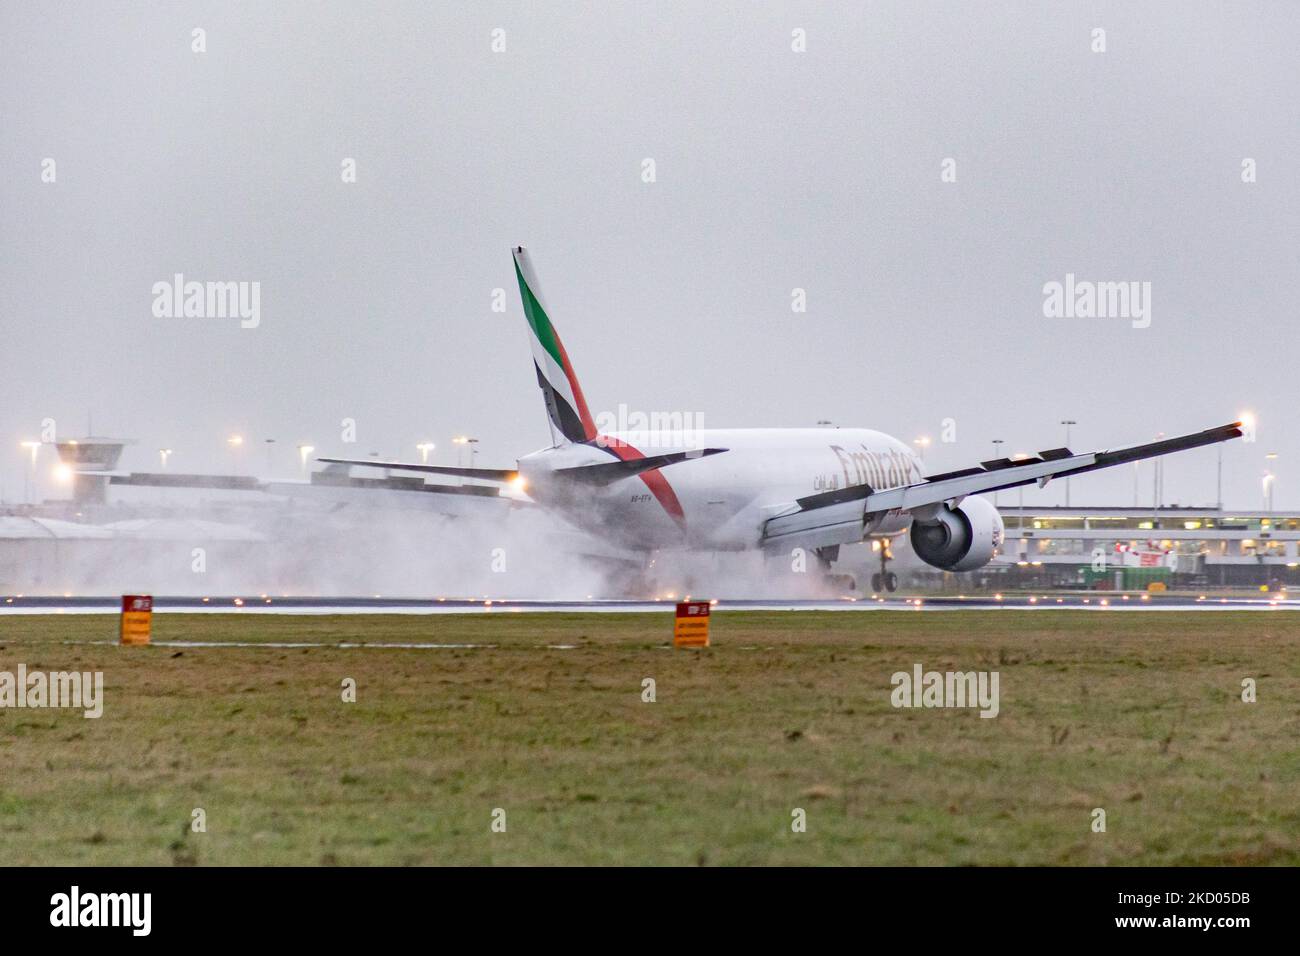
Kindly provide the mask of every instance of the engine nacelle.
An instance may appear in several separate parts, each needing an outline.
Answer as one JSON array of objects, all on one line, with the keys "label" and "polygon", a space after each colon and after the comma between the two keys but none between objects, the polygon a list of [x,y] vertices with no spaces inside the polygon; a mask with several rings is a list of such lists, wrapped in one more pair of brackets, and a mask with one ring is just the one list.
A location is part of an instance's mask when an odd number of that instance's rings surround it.
[{"label": "engine nacelle", "polygon": [[977,569],[987,564],[1001,545],[1004,537],[1004,524],[996,508],[984,499],[972,496],[965,499],[959,508],[954,509],[945,505],[933,519],[927,521],[913,520],[909,536],[913,550],[925,562],[946,571],[962,572]]}]

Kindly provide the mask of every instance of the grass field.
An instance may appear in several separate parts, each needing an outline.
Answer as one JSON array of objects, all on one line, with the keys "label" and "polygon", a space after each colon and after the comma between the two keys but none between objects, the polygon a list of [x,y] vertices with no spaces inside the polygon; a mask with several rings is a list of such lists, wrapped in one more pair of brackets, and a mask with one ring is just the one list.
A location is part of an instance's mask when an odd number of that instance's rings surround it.
[{"label": "grass field", "polygon": [[[115,638],[116,618],[92,615],[0,616],[0,670],[103,670],[104,716],[92,721],[71,710],[0,709],[0,864],[1300,864],[1300,613],[992,611],[717,613],[708,651],[672,650],[669,614],[520,614],[409,616],[154,615],[154,640],[483,643],[466,649],[134,648],[78,643]],[[889,677],[918,663],[928,670],[998,670],[1001,714],[982,720],[974,710],[892,708]],[[1258,680],[1258,703],[1240,700],[1244,677]],[[1092,809],[1106,810],[1106,833],[1092,833]],[[793,809],[806,810],[807,832],[791,832]],[[343,679],[356,680],[357,702],[342,702]],[[189,828],[195,807],[206,811],[206,833]],[[656,681],[656,702],[642,702],[642,679]],[[506,832],[491,832],[493,809],[505,810]]]}]

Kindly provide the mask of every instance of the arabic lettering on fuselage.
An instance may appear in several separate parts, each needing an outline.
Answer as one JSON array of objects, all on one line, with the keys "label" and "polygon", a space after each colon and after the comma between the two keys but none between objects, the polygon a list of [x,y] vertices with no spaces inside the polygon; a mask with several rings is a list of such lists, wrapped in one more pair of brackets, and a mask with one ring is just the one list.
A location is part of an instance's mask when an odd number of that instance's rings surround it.
[{"label": "arabic lettering on fuselage", "polygon": [[835,475],[816,475],[813,480],[813,490],[816,492],[822,492],[838,490],[840,486],[839,477]]}]

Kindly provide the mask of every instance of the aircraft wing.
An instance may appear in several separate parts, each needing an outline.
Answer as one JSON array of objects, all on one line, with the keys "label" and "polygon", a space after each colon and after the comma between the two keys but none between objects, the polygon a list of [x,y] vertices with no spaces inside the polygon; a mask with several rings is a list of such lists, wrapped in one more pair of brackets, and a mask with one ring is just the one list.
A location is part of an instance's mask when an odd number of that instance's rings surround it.
[{"label": "aircraft wing", "polygon": [[804,546],[819,547],[862,541],[869,516],[889,512],[910,512],[919,517],[929,517],[946,504],[957,505],[965,496],[1033,484],[1043,487],[1053,478],[1065,477],[1229,440],[1242,436],[1240,421],[1188,435],[1116,449],[1077,454],[1066,448],[1051,449],[1027,458],[987,460],[976,467],[930,476],[919,483],[877,491],[863,484],[797,499],[791,507],[765,521],[763,544],[774,547],[796,542]]},{"label": "aircraft wing", "polygon": [[331,509],[351,504],[365,505],[376,504],[390,507],[429,510],[451,516],[487,515],[508,509],[529,506],[531,501],[510,489],[474,484],[451,485],[427,483],[424,478],[413,476],[353,477],[347,464],[334,464],[311,474],[307,480],[261,479],[251,476],[110,471],[82,471],[77,473],[107,478],[113,486],[201,489],[211,491],[233,491],[256,492],[278,497],[313,500]]},{"label": "aircraft wing", "polygon": [[382,461],[375,459],[343,459],[322,457],[316,460],[324,463],[338,465],[357,466],[435,474],[474,479],[502,482],[512,482],[519,474],[516,469],[498,469],[472,468],[387,461]]}]

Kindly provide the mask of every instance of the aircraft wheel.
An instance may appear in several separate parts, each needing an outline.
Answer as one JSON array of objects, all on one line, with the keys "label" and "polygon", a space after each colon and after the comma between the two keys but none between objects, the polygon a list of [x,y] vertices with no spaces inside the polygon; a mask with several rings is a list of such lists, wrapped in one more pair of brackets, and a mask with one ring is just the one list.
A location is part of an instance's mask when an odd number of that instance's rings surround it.
[{"label": "aircraft wheel", "polygon": [[874,592],[879,592],[882,588],[882,576],[878,573],[874,573],[871,578],[871,587]]},{"label": "aircraft wheel", "polygon": [[892,592],[896,591],[898,586],[898,578],[895,572],[888,572],[885,576],[884,584],[887,591]]}]

